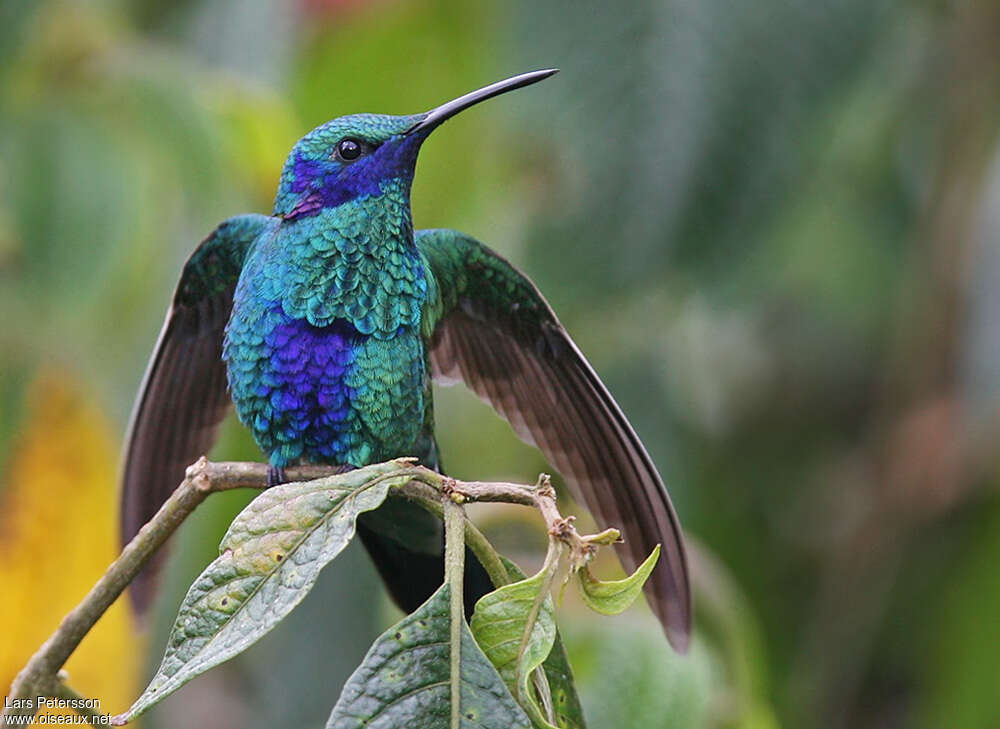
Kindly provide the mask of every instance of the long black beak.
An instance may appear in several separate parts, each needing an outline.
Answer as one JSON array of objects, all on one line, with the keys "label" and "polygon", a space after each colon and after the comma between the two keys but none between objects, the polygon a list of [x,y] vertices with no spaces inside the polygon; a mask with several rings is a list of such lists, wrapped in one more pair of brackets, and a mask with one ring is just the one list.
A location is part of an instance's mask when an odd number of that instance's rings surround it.
[{"label": "long black beak", "polygon": [[492,84],[464,95],[437,107],[423,115],[422,119],[408,129],[404,134],[411,134],[422,130],[429,131],[463,110],[481,102],[507,92],[536,83],[557,73],[559,69],[544,69],[524,73]]}]

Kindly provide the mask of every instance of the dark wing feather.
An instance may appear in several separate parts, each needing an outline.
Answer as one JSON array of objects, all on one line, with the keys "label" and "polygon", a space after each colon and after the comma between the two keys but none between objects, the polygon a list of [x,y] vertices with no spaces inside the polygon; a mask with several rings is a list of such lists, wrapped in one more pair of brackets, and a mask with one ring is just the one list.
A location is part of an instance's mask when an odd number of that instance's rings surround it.
[{"label": "dark wing feather", "polygon": [[[125,545],[164,503],[183,478],[186,467],[213,446],[219,425],[229,409],[225,366],[221,357],[223,333],[231,312],[234,289],[250,244],[277,219],[260,215],[244,215],[227,220],[199,245],[186,263],[137,396],[125,444],[121,496],[121,538]],[[159,556],[133,583],[131,593],[136,610],[142,614],[151,600]]]},{"label": "dark wing feather", "polygon": [[663,554],[644,590],[673,647],[685,652],[691,631],[691,598],[681,528],[655,466],[622,411],[533,284],[506,261],[476,241],[452,230],[419,231],[416,242],[430,265],[440,301],[428,312],[432,327],[430,358],[435,378],[461,380],[505,417],[521,438],[537,446],[564,477],[575,498],[584,502],[602,525],[620,527],[625,541],[621,556],[625,567],[631,571],[660,543]]}]

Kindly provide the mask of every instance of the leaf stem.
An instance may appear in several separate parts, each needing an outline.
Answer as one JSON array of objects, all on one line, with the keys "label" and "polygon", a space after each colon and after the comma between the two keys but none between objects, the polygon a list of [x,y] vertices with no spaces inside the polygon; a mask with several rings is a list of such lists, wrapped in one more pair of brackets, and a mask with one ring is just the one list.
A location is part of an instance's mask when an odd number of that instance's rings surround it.
[{"label": "leaf stem", "polygon": [[464,616],[464,600],[463,596],[465,543],[464,539],[466,518],[463,507],[455,500],[446,495],[443,501],[445,528],[445,577],[450,589],[450,662],[451,700],[451,729],[460,729],[461,721],[461,647]]},{"label": "leaf stem", "polygon": [[[545,601],[550,595],[551,588],[560,564],[563,551],[563,544],[553,534],[549,540],[549,547],[541,570],[544,574],[538,593],[527,615],[517,658],[518,674],[521,670],[522,658],[530,643],[535,624]],[[552,704],[547,681],[542,670],[539,666],[534,672],[541,686],[537,686],[547,717],[548,721],[552,722]],[[517,699],[523,706],[529,703],[526,697],[520,695],[524,683],[520,674],[515,683],[518,695]]]},{"label": "leaf stem", "polygon": [[[503,560],[484,535],[470,520],[465,519],[465,543],[481,563],[495,587],[502,587],[512,581]],[[444,511],[439,490],[423,481],[413,480],[399,490],[425,509],[444,521]],[[455,488],[460,490],[462,483],[456,482]]]}]

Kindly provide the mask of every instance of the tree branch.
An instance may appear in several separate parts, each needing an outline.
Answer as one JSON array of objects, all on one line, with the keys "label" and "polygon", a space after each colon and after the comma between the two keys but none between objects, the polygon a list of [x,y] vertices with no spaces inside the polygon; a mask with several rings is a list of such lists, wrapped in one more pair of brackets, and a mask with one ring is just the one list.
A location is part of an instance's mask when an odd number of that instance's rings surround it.
[{"label": "tree branch", "polygon": [[[209,494],[240,488],[263,489],[267,487],[267,465],[260,463],[229,462],[211,463],[203,457],[187,469],[185,478],[152,519],[137,533],[81,602],[63,618],[58,628],[31,658],[12,683],[7,706],[0,717],[0,727],[9,726],[9,717],[32,716],[37,712],[36,702],[26,700],[44,696],[60,697],[77,696],[61,679],[59,671],[81,641],[160,547]],[[402,459],[398,462],[403,473],[413,479],[399,491],[440,516],[444,514],[444,498],[456,503],[479,501],[514,503],[537,508],[542,515],[550,534],[567,543],[578,559],[595,550],[595,544],[612,542],[618,533],[613,530],[591,537],[579,537],[572,525],[572,517],[563,518],[557,510],[554,491],[544,474],[535,486],[508,483],[460,482]],[[498,555],[479,530],[465,519],[465,541],[483,564],[496,586],[507,584],[511,579]],[[306,481],[337,474],[337,467],[302,466],[285,469],[289,481]]]}]

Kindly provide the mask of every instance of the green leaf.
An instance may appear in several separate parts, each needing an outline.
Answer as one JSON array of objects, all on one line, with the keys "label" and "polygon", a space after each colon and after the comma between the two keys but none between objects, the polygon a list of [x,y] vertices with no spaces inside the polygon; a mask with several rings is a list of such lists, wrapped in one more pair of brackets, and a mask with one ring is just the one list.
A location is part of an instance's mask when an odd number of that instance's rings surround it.
[{"label": "green leaf", "polygon": [[522,706],[528,710],[537,726],[549,727],[529,685],[530,674],[544,662],[553,647],[556,633],[553,603],[545,588],[549,581],[549,570],[545,568],[532,577],[504,586],[482,597],[476,604],[470,626],[475,638]]},{"label": "green leaf", "polygon": [[[576,688],[573,674],[564,645],[557,629],[552,649],[542,666],[548,682],[556,724],[560,729],[585,729],[586,725],[580,700]],[[501,556],[502,561],[509,575],[515,579],[523,580],[527,577],[516,564]]]},{"label": "green leaf", "polygon": [[[446,583],[416,611],[385,632],[370,649],[362,664],[349,679],[326,725],[327,729],[345,729],[406,727],[410,729],[441,729],[450,725],[451,709],[450,671],[450,586]],[[463,619],[461,646],[461,699],[460,726],[464,729],[530,729],[531,722],[507,689],[496,670],[477,645]]]},{"label": "green leaf", "polygon": [[236,517],[220,545],[220,556],[207,567],[189,589],[175,621],[161,665],[146,690],[125,714],[115,718],[117,723],[128,722],[191,679],[243,651],[267,633],[297,605],[311,589],[321,569],[342,551],[354,534],[356,517],[381,505],[392,487],[404,484],[409,477],[396,474],[409,466],[396,462],[372,466],[312,482],[283,484],[263,492]]},{"label": "green leaf", "polygon": [[621,613],[633,603],[640,593],[643,585],[658,561],[661,546],[657,545],[647,559],[629,576],[621,580],[613,581],[602,581],[594,578],[587,567],[578,571],[579,582],[583,599],[590,608],[599,613],[606,615],[613,615]]}]

